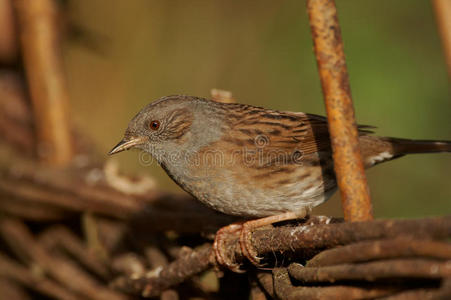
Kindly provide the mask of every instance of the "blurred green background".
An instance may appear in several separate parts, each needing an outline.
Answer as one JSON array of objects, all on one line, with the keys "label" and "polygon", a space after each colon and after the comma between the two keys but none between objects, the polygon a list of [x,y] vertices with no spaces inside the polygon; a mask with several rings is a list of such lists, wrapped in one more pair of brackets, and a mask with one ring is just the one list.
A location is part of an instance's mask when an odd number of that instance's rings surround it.
[{"label": "blurred green background", "polygon": [[[72,103],[73,117],[77,125],[98,143],[99,152],[105,153],[118,142],[129,121],[142,106],[162,96],[178,93],[208,97],[211,88],[231,90],[238,101],[275,109],[325,114],[304,0],[276,1],[272,0],[248,1],[193,0],[189,1],[123,0],[80,0],[69,2],[71,20],[99,36],[103,53],[92,51],[75,43],[67,43],[64,52]],[[358,123],[377,125],[377,134],[391,136],[422,139],[451,139],[451,97],[444,59],[430,1],[423,0],[336,0],[338,9]],[[446,154],[409,156],[378,166],[367,173],[377,217],[418,217],[451,213],[451,154]],[[138,152],[127,152],[115,157],[126,172],[153,174],[164,189],[182,192],[156,164],[144,167],[138,162]],[[338,193],[327,203],[315,209],[314,213],[341,215]]]}]

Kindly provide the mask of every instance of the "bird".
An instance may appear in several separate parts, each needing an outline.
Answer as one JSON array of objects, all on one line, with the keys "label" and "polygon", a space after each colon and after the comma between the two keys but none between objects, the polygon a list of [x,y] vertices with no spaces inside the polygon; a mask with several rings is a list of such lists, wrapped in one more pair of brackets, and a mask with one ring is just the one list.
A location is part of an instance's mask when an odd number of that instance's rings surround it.
[{"label": "bird", "polygon": [[[161,98],[145,106],[129,123],[122,140],[110,151],[109,155],[133,148],[151,154],[173,181],[184,190],[209,207],[226,214],[246,218],[246,222],[229,225],[217,232],[214,247],[218,263],[238,272],[239,267],[226,259],[219,249],[224,244],[220,237],[227,232],[240,232],[240,241],[243,254],[255,265],[259,265],[259,260],[250,243],[250,234],[255,228],[277,222],[305,217],[311,209],[325,202],[337,189],[327,118],[309,113],[273,110],[247,104],[219,102],[199,97],[183,95],[174,95]],[[365,169],[409,154],[420,153],[451,152],[451,141],[417,140],[375,136],[372,126],[358,125],[360,151]]]}]

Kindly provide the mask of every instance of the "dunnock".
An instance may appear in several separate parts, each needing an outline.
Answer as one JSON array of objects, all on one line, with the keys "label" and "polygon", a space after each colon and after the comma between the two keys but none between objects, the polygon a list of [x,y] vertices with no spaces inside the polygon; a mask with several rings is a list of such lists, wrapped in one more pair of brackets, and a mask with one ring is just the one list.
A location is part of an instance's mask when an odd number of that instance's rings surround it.
[{"label": "dunnock", "polygon": [[[336,185],[327,119],[321,116],[303,113],[271,110],[244,104],[222,103],[196,97],[176,95],[162,98],[144,107],[130,122],[123,139],[108,154],[113,154],[131,148],[138,148],[150,153],[177,184],[205,204],[223,213],[250,218],[265,218],[246,222],[242,225],[232,224],[228,230],[241,232],[240,240],[243,252],[255,265],[258,261],[250,244],[249,234],[252,228],[285,220],[304,217],[308,210],[326,201],[336,191]],[[372,136],[369,126],[359,126],[361,154],[366,168],[410,153],[451,152],[451,141],[424,141]],[[230,267],[235,267],[226,262],[220,253],[216,252],[218,261]],[[218,249],[220,242],[218,233],[214,245]]]}]

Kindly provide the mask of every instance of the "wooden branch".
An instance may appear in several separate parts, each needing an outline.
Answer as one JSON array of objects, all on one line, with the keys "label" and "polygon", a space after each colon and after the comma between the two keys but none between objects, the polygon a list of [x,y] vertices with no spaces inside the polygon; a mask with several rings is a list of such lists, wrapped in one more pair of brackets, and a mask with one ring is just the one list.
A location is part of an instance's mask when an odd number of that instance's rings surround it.
[{"label": "wooden branch", "polygon": [[437,23],[438,29],[441,36],[444,54],[447,65],[448,74],[451,81],[451,1],[447,0],[432,0],[433,6],[434,6]]},{"label": "wooden branch", "polygon": [[428,240],[411,239],[400,237],[402,238],[374,241],[366,241],[323,251],[308,261],[306,267],[311,267],[328,266],[340,264],[364,262],[370,260],[384,259],[404,257],[425,257],[438,259],[451,260],[451,244],[447,243]]},{"label": "wooden branch", "polygon": [[0,104],[2,108],[0,111],[0,138],[16,149],[21,153],[30,156],[34,153],[35,144],[34,129],[31,110],[27,104],[25,90],[24,92],[25,85],[22,81],[17,73],[2,71],[0,74]]},{"label": "wooden branch", "polygon": [[13,6],[12,1],[8,0],[2,0],[0,3],[0,64],[5,65],[12,65],[16,62],[19,55],[18,46],[18,38],[16,32],[17,30],[14,18],[14,15],[12,7]]},{"label": "wooden branch", "polygon": [[75,258],[89,270],[103,279],[107,281],[111,274],[110,274],[109,270],[102,260],[95,256],[93,252],[89,250],[85,244],[73,233],[66,228],[60,225],[51,227],[40,234],[38,239],[40,244],[50,253],[58,253],[63,251]]},{"label": "wooden branch", "polygon": [[[31,298],[26,292],[24,287],[22,286],[16,281],[2,277],[0,277],[0,295],[1,295],[3,299],[24,300],[31,300]],[[2,265],[2,261],[1,257],[2,255],[0,252],[0,267],[6,267],[4,263]],[[1,270],[0,273],[2,273]]]},{"label": "wooden branch", "polygon": [[55,282],[53,280],[47,279],[38,273],[26,268],[25,267],[6,257],[4,254],[0,253],[0,275],[15,281],[31,289],[39,292],[43,294],[56,299],[67,300],[76,300],[80,298],[68,290],[61,287]]},{"label": "wooden branch", "polygon": [[307,5],[316,56],[326,107],[337,183],[340,189],[345,221],[363,221],[372,219],[372,206],[360,151],[358,130],[356,124],[343,46],[336,8],[333,0],[308,0]]},{"label": "wooden branch", "polygon": [[[280,251],[285,254],[294,253],[303,259],[307,259],[325,249],[356,242],[390,238],[403,237],[407,241],[406,237],[426,238],[442,240],[451,237],[451,217],[443,217],[418,220],[382,220],[352,223],[317,224],[318,220],[314,220],[313,225],[285,226],[268,229],[262,229],[253,233],[252,241],[259,257],[270,255]],[[156,269],[146,272],[146,276],[126,276],[119,278],[113,283],[114,287],[126,292],[139,295],[158,296],[163,290],[181,282],[198,273],[204,271],[213,266],[215,262],[212,258],[214,254],[210,246],[205,246],[174,261],[166,267]],[[359,294],[367,292],[371,295],[384,295],[388,293],[386,287],[368,292],[367,289],[357,288],[333,287],[327,293],[332,293],[338,289],[340,293]],[[242,255],[238,237],[231,240],[229,245],[234,252],[233,256],[237,263],[243,263],[245,259]],[[404,264],[396,269],[391,269],[393,277],[403,272],[410,272],[410,264]],[[448,271],[444,264],[430,265],[430,267],[439,267],[437,276],[442,277],[448,276]],[[447,254],[441,254],[447,245],[439,245],[437,258]],[[380,253],[381,257],[390,256],[392,249],[382,248],[381,253],[387,250],[388,254]],[[418,262],[419,270],[426,271],[425,264]],[[381,262],[380,265],[388,268],[391,263]],[[368,252],[367,260],[371,259],[372,253]],[[306,296],[315,291],[308,290]],[[425,272],[426,277],[434,275]],[[317,269],[318,273],[325,269]],[[389,288],[391,293],[394,288]]]},{"label": "wooden branch", "polygon": [[417,288],[412,290],[402,291],[393,295],[386,297],[380,299],[387,300],[400,300],[417,299],[426,300],[447,299],[451,299],[451,279],[448,278],[443,280],[442,286],[438,289],[433,289]]},{"label": "wooden branch", "polygon": [[16,0],[14,4],[18,19],[23,58],[32,100],[38,138],[37,153],[42,160],[51,164],[60,166],[67,165],[73,157],[73,151],[68,110],[69,99],[58,40],[57,15],[56,1],[51,0]]},{"label": "wooden branch", "polygon": [[[35,128],[33,112],[30,106],[30,99],[26,92],[26,84],[19,71],[4,70],[0,72],[0,107],[3,107],[0,111],[0,141],[5,142],[18,153],[27,157],[34,157],[36,148]],[[95,165],[99,164],[99,160],[94,152],[94,147],[91,141],[90,141],[75,128],[71,128],[71,136],[74,141],[74,151],[76,155],[75,164],[79,166],[81,161],[85,164]]]},{"label": "wooden branch", "polygon": [[54,254],[50,255],[32,236],[24,224],[18,221],[4,218],[0,222],[0,233],[8,244],[15,252],[20,254],[24,262],[30,265],[38,265],[43,271],[47,272],[58,281],[71,290],[73,290],[84,298],[101,300],[112,299],[125,299],[125,297],[117,292],[107,289],[88,274],[74,264]]},{"label": "wooden branch", "polygon": [[451,277],[451,269],[449,266],[450,261],[443,262],[431,259],[391,259],[389,264],[385,261],[380,261],[356,264],[347,264],[331,266],[317,267],[305,267],[299,264],[291,264],[288,268],[289,274],[295,279],[305,283],[322,282],[334,282],[343,280],[350,280],[375,281],[381,279],[398,278],[437,279]]},{"label": "wooden branch", "polygon": [[279,298],[288,300],[293,299],[341,299],[345,300],[352,299],[372,299],[392,294],[394,291],[399,290],[392,287],[365,287],[341,285],[328,286],[320,287],[316,286],[312,287],[307,286],[303,287],[296,287],[292,285],[287,270],[283,268],[274,269],[273,273],[274,279],[274,289],[276,294]]},{"label": "wooden branch", "polygon": [[[8,158],[4,162],[0,156],[0,206],[0,210],[9,214],[35,220],[52,220],[66,218],[71,215],[86,211],[116,218],[128,220],[138,230],[157,232],[174,229],[181,233],[194,233],[209,230],[215,231],[220,227],[228,224],[237,219],[210,210],[188,195],[177,195],[152,191],[141,194],[130,195],[117,190],[114,186],[109,186],[105,179],[102,167],[96,166],[80,169],[57,169],[44,166],[31,160],[18,157]],[[134,179],[129,179],[132,184]],[[94,175],[96,179],[92,182]]]},{"label": "wooden branch", "polygon": [[273,277],[271,273],[269,272],[260,271],[255,275],[259,284],[266,293],[268,295],[273,298],[275,297],[274,290],[274,286]]},{"label": "wooden branch", "polygon": [[284,253],[296,252],[298,255],[310,257],[325,249],[357,242],[364,241],[402,237],[411,237],[417,239],[443,239],[451,236],[451,216],[446,217],[430,218],[415,220],[379,220],[363,222],[331,224],[310,226],[284,227],[278,227],[271,229],[258,230],[253,233],[253,244],[259,255],[272,254],[275,250]]},{"label": "wooden branch", "polygon": [[147,272],[145,276],[140,277],[132,276],[122,277],[115,280],[112,284],[113,287],[126,292],[139,295],[146,297],[158,296],[163,291],[175,285],[179,284],[185,280],[207,269],[212,265],[210,259],[212,248],[211,250],[211,245],[204,245],[193,251],[184,255],[164,268],[162,267]]}]

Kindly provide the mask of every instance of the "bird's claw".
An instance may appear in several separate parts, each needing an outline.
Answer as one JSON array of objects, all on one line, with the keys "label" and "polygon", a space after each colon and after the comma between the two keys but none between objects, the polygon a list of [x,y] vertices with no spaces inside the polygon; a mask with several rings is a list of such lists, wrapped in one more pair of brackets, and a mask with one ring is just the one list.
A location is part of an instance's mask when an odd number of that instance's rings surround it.
[{"label": "bird's claw", "polygon": [[242,265],[236,262],[234,256],[234,250],[232,249],[230,241],[236,240],[236,239],[242,230],[244,224],[238,223],[234,223],[227,226],[223,227],[217,231],[213,245],[213,247],[216,263],[220,266],[224,267],[236,273],[245,273],[240,267]]},{"label": "bird's claw", "polygon": [[263,267],[264,265],[260,263],[262,257],[259,257],[257,252],[254,247],[252,243],[252,226],[248,223],[250,222],[247,222],[242,225],[242,228],[240,234],[240,245],[243,256],[247,258],[254,266],[259,267]]}]

